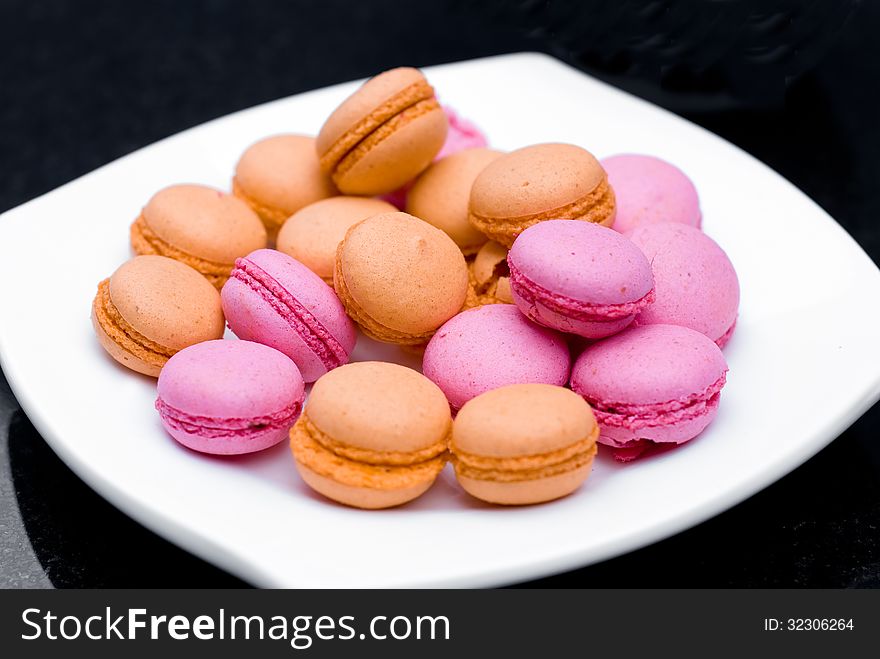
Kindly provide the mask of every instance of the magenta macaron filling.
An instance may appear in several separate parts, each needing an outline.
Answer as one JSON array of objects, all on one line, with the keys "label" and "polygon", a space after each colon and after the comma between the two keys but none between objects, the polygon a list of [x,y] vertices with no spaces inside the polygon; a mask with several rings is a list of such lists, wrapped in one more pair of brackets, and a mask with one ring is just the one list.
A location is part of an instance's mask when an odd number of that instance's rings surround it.
[{"label": "magenta macaron filling", "polygon": [[167,404],[161,397],[155,401],[155,406],[163,422],[169,429],[206,439],[228,438],[251,439],[276,431],[287,432],[300,414],[302,406],[298,400],[277,412],[250,417],[209,417],[191,414]]}]

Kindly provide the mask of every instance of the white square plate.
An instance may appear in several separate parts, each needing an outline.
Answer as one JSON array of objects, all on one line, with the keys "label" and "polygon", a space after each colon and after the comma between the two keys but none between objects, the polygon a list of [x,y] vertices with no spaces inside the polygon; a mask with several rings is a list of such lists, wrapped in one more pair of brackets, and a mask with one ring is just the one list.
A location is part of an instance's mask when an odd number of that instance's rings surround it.
[{"label": "white square plate", "polygon": [[[537,142],[564,141],[583,145],[600,157],[624,151],[656,154],[678,165],[693,178],[701,197],[705,230],[725,248],[739,272],[743,300],[737,331],[725,352],[731,368],[717,419],[703,435],[686,446],[623,467],[601,455],[587,484],[573,496],[542,506],[506,510],[482,505],[461,493],[447,470],[429,494],[402,509],[366,513],[331,504],[310,493],[298,478],[285,444],[260,454],[232,459],[210,458],[185,450],[164,434],[153,408],[155,381],[124,370],[104,355],[92,333],[88,314],[97,283],[129,257],[128,226],[148,198],[163,185],[191,181],[227,188],[237,158],[252,141],[276,132],[316,133],[325,117],[358,83],[348,83],[287,98],[215,120],[139,150],[0,217],[0,301],[0,353],[5,374],[29,418],[62,459],[98,492],[152,531],[260,586],[326,587],[489,586],[533,578],[604,559],[674,534],[730,507],[789,472],[837,436],[880,397],[880,273],[854,241],[812,201],[760,162],[707,131],[540,54],[517,54],[429,68],[426,73],[446,102],[487,130],[492,146],[507,150]],[[355,358],[401,359],[399,350],[361,339]]]}]

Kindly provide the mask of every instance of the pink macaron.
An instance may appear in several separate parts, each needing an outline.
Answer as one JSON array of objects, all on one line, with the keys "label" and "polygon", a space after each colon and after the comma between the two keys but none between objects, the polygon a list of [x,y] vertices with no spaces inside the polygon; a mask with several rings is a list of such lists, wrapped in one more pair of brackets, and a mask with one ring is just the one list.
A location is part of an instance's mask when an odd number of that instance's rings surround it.
[{"label": "pink macaron", "polygon": [[681,444],[699,435],[716,416],[721,390],[726,381],[727,365],[719,347],[704,335],[686,327],[658,324],[633,327],[589,346],[576,360],[572,370],[571,387],[591,405],[601,428],[599,442],[615,447],[615,458],[624,461],[633,459],[652,444]]},{"label": "pink macaron", "polygon": [[532,320],[547,327],[593,339],[609,336],[628,326],[639,312],[652,303],[654,296],[654,284],[650,263],[636,245],[616,231],[594,223],[572,220],[549,220],[530,226],[516,239],[508,255],[512,296],[517,307]]},{"label": "pink macaron", "polygon": [[703,333],[722,347],[727,343],[735,327],[740,297],[740,290],[737,276],[733,266],[726,254],[712,239],[698,229],[677,223],[660,223],[640,226],[626,234],[644,253],[652,265],[656,288],[655,301],[636,318],[636,324],[669,324],[685,326]]},{"label": "pink macaron", "polygon": [[538,326],[527,319],[514,306],[507,304],[491,304],[461,312],[441,326],[426,347],[422,370],[444,393],[454,409],[459,409],[469,400],[487,391],[511,384],[539,383],[561,385],[567,383],[570,366],[569,350],[563,337],[555,331]]},{"label": "pink macaron", "polygon": [[348,362],[356,341],[356,330],[335,293],[318,275],[288,255],[274,250],[260,249],[236,260],[235,267],[221,292],[223,310],[230,329],[241,339],[265,344],[281,351],[297,364],[306,382],[312,382],[328,371]]},{"label": "pink macaron", "polygon": [[601,163],[607,174],[608,180],[616,195],[617,212],[613,229],[624,232],[640,226],[660,222],[674,222],[700,228],[701,214],[697,192],[692,182],[679,168],[654,156],[633,154],[621,154],[602,159]]},{"label": "pink macaron", "polygon": [[175,354],[163,368],[158,381],[158,397],[155,404],[163,425],[173,438],[185,446],[204,453],[227,455],[248,453],[265,449],[286,439],[289,430],[300,414],[304,399],[304,381],[296,365],[284,354],[267,346],[246,341],[226,340],[211,340],[191,346]]}]

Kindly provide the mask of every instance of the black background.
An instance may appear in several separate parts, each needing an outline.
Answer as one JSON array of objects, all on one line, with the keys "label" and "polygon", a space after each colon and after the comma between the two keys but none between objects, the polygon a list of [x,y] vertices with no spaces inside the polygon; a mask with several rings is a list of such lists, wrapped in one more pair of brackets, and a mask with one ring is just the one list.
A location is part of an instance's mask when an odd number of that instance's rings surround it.
[{"label": "black background", "polygon": [[[7,210],[133,150],[191,126],[258,103],[406,64],[421,66],[507,52],[534,50],[548,53],[670,109],[736,143],[786,176],[833,215],[878,263],[880,259],[880,134],[878,108],[880,4],[841,0],[805,2],[507,2],[475,7],[466,2],[273,2],[194,1],[122,2],[0,0],[0,211]],[[798,470],[738,507],[678,536],[619,558],[535,583],[560,587],[631,586],[880,586],[880,432],[880,412],[876,406],[840,438]],[[0,531],[0,586],[53,585],[60,587],[177,587],[237,585],[238,581],[154,536],[106,504],[64,466],[34,430],[0,378],[0,461]],[[76,208],[68,219],[89,228],[89,208]]]}]

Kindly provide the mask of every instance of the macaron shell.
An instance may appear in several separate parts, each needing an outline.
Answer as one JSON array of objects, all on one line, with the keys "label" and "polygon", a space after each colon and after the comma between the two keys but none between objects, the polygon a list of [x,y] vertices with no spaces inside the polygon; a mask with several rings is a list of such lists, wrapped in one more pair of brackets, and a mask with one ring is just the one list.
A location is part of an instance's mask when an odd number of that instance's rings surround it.
[{"label": "macaron shell", "polygon": [[641,249],[652,265],[656,289],[656,300],[638,316],[636,323],[640,325],[655,324],[681,325],[700,332],[720,344],[736,321],[740,296],[740,289],[736,273],[727,255],[710,237],[693,227],[672,223],[659,223],[641,226],[625,234]]},{"label": "macaron shell", "polygon": [[266,138],[254,144],[246,150],[236,166],[235,182],[246,196],[261,205],[271,207],[286,217],[305,206],[338,193],[329,176],[321,173],[315,149],[315,140],[311,137],[293,134],[283,134]]},{"label": "macaron shell", "polygon": [[407,194],[407,212],[446,232],[465,253],[473,253],[488,240],[485,236],[468,222],[468,206],[472,184],[480,172],[489,164],[501,156],[501,152],[483,148],[475,148],[461,151],[437,161],[421,174]]},{"label": "macaron shell", "polygon": [[396,211],[392,205],[381,200],[367,197],[337,196],[315,202],[299,210],[287,220],[278,234],[277,249],[288,254],[303,264],[332,286],[332,281],[337,247],[350,227],[372,215]]},{"label": "macaron shell", "polygon": [[[327,372],[328,367],[284,316],[270,303],[246,284],[233,276],[222,289],[222,302],[230,328],[241,339],[262,343],[281,351],[295,362],[306,382],[311,382]],[[305,266],[283,253],[266,249],[251,253],[245,258],[254,263],[286,290],[312,315],[323,330],[341,345],[346,355],[350,355],[356,343],[356,331],[335,293],[324,281]]]},{"label": "macaron shell", "polygon": [[525,505],[542,503],[558,499],[568,495],[579,489],[591,472],[593,459],[576,469],[551,476],[532,480],[507,482],[483,480],[457,475],[457,482],[472,496],[486,502],[502,505]]},{"label": "macaron shell", "polygon": [[486,166],[474,182],[470,198],[470,207],[472,211],[487,217],[504,218],[519,217],[547,211],[567,205],[587,195],[599,185],[606,176],[597,159],[583,148],[571,144],[549,143],[529,146],[510,152]]},{"label": "macaron shell", "polygon": [[190,415],[217,418],[244,418],[267,415],[280,411],[293,403],[302,402],[304,397],[304,382],[298,368],[286,355],[268,346],[248,341],[216,340],[201,343],[182,350],[170,359],[163,370],[157,386],[158,395],[165,403]]},{"label": "macaron shell", "polygon": [[143,218],[149,227],[160,239],[189,254],[219,263],[232,264],[236,258],[266,246],[266,231],[258,216],[241,200],[230,194],[201,185],[176,185],[164,189],[155,194],[142,211]]},{"label": "macaron shell", "polygon": [[609,182],[615,191],[617,206],[616,218],[613,228],[624,233],[639,226],[662,222],[675,222],[699,228],[701,223],[701,214],[697,191],[690,179],[679,169],[671,164],[653,156],[633,154],[620,154],[603,159],[601,163],[607,173]]},{"label": "macaron shell", "polygon": [[316,140],[316,151],[322,155],[328,152],[344,134],[352,130],[367,116],[388,103],[411,86],[426,83],[424,76],[419,70],[411,67],[399,67],[381,73],[368,80],[337,107],[324,123]]},{"label": "macaron shell", "polygon": [[618,403],[630,405],[648,405],[688,399],[707,390],[727,373],[727,365],[723,355],[717,345],[704,335],[689,328],[657,324],[629,328],[621,333],[589,346],[577,359],[572,370],[571,387],[578,393],[607,405]]},{"label": "macaron shell", "polygon": [[585,440],[596,432],[597,424],[589,405],[577,394],[566,388],[544,384],[518,384],[488,391],[464,405],[456,417],[453,429],[452,449],[484,457],[508,458],[541,454],[559,450]]},{"label": "macaron shell", "polygon": [[399,506],[415,499],[422,495],[432,486],[434,479],[403,488],[395,489],[381,489],[355,486],[344,484],[317,473],[302,463],[295,461],[296,467],[298,472],[307,485],[329,499],[352,507],[375,510]]},{"label": "macaron shell", "polygon": [[264,432],[251,435],[245,440],[238,438],[206,438],[165,426],[166,432],[179,443],[188,448],[201,453],[216,455],[241,455],[261,451],[276,445],[285,440],[289,431],[285,428],[276,428],[268,429]]},{"label": "macaron shell", "polygon": [[418,219],[403,213],[389,213],[371,217],[350,229],[337,254],[337,276],[341,272],[348,293],[364,313],[377,322],[396,331],[417,334],[433,331],[462,308],[467,294],[468,276],[465,261],[458,247],[445,233]]},{"label": "macaron shell", "polygon": [[442,389],[453,408],[458,409],[474,397],[499,387],[524,383],[541,383],[563,385],[568,381],[570,362],[568,347],[560,334],[530,322],[512,305],[494,303],[460,313],[442,326],[427,345],[423,362],[423,373]]},{"label": "macaron shell", "polygon": [[110,278],[110,298],[122,318],[137,331],[149,339],[171,350],[179,350],[193,344],[222,337],[224,330],[224,319],[219,293],[200,273],[186,265],[162,256],[145,255],[135,257],[121,266]]},{"label": "macaron shell", "polygon": [[334,172],[333,180],[341,192],[351,195],[376,195],[391,192],[414,178],[427,167],[442,147],[447,134],[447,118],[438,104],[434,109],[406,121],[362,155],[345,172]]},{"label": "macaron shell", "polygon": [[444,440],[451,428],[451,417],[448,404],[441,390],[430,380],[414,370],[395,364],[380,362],[356,362],[333,370],[316,382],[310,395],[307,408],[308,417],[319,430],[341,444],[376,451],[410,452],[426,449]]},{"label": "macaron shell", "polygon": [[578,301],[600,305],[624,304],[638,301],[653,289],[653,276],[650,264],[638,247],[619,233],[600,225],[572,220],[551,220],[531,226],[519,236],[508,254],[508,262],[512,270],[516,268],[536,284],[557,294]]}]

